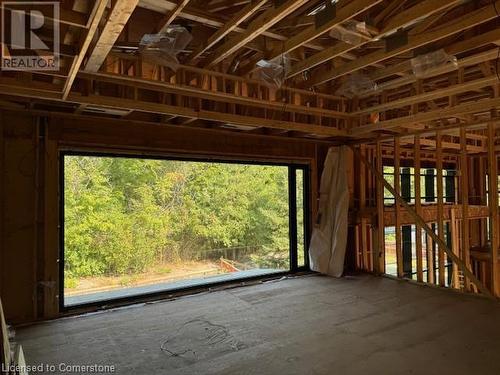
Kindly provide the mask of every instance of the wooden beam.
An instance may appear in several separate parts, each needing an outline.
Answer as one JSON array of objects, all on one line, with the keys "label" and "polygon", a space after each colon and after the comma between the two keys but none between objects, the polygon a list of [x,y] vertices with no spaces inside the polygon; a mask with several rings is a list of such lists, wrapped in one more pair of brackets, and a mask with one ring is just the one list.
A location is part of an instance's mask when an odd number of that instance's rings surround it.
[{"label": "wooden beam", "polygon": [[[85,15],[82,13],[67,9],[61,6],[59,10],[59,18],[55,20],[63,25],[66,25],[76,27],[83,29],[88,27],[88,23]],[[9,4],[3,1],[2,7],[5,9],[14,10],[18,10],[23,9],[27,11],[33,11],[38,10],[43,17],[50,20],[54,20],[54,15],[50,15],[46,14],[46,7],[44,10],[44,5],[38,5],[37,2],[27,2],[26,5],[20,4],[15,4],[15,6],[12,6],[13,2]],[[35,13],[31,13],[31,17],[37,17],[37,13],[33,12]]]},{"label": "wooden beam", "polygon": [[99,37],[95,45],[85,66],[85,71],[92,72],[97,72],[106,58],[118,38],[123,30],[134,10],[139,2],[139,0],[116,0],[114,5],[102,31],[99,33]]},{"label": "wooden beam", "polygon": [[102,108],[121,109],[191,118],[209,121],[213,121],[218,123],[250,126],[255,128],[266,127],[288,131],[295,131],[318,136],[331,137],[347,137],[346,132],[329,126],[315,125],[307,123],[284,121],[246,115],[239,115],[220,112],[193,109],[189,107],[170,105],[145,101],[115,97],[108,97],[100,95],[83,95],[75,93],[70,93],[67,100],[63,101],[59,91],[27,87],[19,85],[7,84],[3,82],[11,82],[12,79],[2,78],[0,81],[0,88],[2,94],[16,96],[52,100],[58,102],[73,103],[81,105],[93,105]]},{"label": "wooden beam", "polygon": [[[190,6],[188,9],[184,9],[179,15],[179,17],[211,27],[218,29],[222,28],[230,21],[225,19]],[[167,14],[177,6],[175,2],[167,0],[141,0],[140,6],[144,8]],[[289,38],[285,36],[271,31],[264,31],[262,35],[278,41],[285,41]],[[321,46],[316,44],[308,43],[306,47],[319,51],[325,49]],[[235,32],[242,34],[247,30],[238,26],[234,28]]]},{"label": "wooden beam", "polygon": [[[464,127],[460,129],[460,172],[461,202],[462,210],[461,252],[461,256],[467,268],[471,270],[470,255],[469,221],[469,170],[467,150],[467,139],[466,128]],[[464,276],[464,281],[465,289],[469,291],[470,287],[468,278]]]},{"label": "wooden beam", "polygon": [[[398,277],[402,278],[404,277],[403,266],[402,241],[401,213],[401,208],[399,202],[395,199],[395,229],[396,245],[397,267],[397,273]],[[394,190],[396,194],[400,195],[400,179],[401,175],[400,162],[400,142],[399,138],[394,138],[394,171],[393,175],[394,183]]]},{"label": "wooden beam", "polygon": [[[376,193],[377,215],[377,234],[378,241],[377,246],[374,250],[373,263],[375,273],[380,274],[385,273],[385,237],[384,214],[384,187],[381,181],[377,179],[376,182]],[[379,140],[376,144],[376,166],[378,171],[383,175],[383,162],[381,142]]]},{"label": "wooden beam", "polygon": [[243,5],[246,5],[252,1],[250,0],[221,0],[219,1],[214,1],[210,2],[209,8],[210,12],[216,13],[217,12],[223,11],[227,9]]},{"label": "wooden beam", "polygon": [[371,40],[365,40],[358,44],[350,44],[339,41],[333,46],[315,54],[307,59],[300,61],[292,67],[288,77],[292,77],[319,65],[342,55],[373,41],[377,40],[396,31],[411,22],[422,17],[427,16],[440,11],[445,7],[458,4],[460,0],[446,0],[438,2],[434,0],[426,0],[406,10],[392,19],[390,23],[385,26],[376,37]]},{"label": "wooden beam", "polygon": [[[407,78],[413,78],[417,79],[413,73],[413,68],[409,59],[401,63],[395,64],[383,69],[380,69],[370,74],[370,78],[375,81],[395,75],[405,74],[404,78],[395,79],[380,84],[378,88],[374,91],[361,93],[359,97],[370,96],[385,89],[398,87],[404,84],[413,83]],[[444,49],[447,54],[454,55],[461,54],[473,49],[494,43],[500,39],[500,29],[494,29],[492,30],[456,43],[447,45]],[[452,64],[448,64],[429,69],[426,73],[426,78],[428,78],[468,66],[475,65],[484,61],[496,59],[497,47],[494,50],[482,52],[476,55],[469,56],[458,60],[457,65]],[[493,52],[490,54],[487,52]]]},{"label": "wooden beam", "polygon": [[[498,52],[498,47],[490,50],[469,56],[458,60],[458,66],[454,66],[453,64],[448,64],[431,70],[426,74],[426,78],[429,78],[454,71],[458,69],[473,66],[481,63],[485,61],[496,59]],[[359,98],[364,98],[377,95],[386,90],[390,90],[416,82],[418,79],[415,75],[411,74],[410,75],[394,79],[378,84],[378,87],[374,90],[366,91],[359,94]],[[407,71],[405,66],[403,69],[399,68],[385,74],[380,73],[380,76],[384,76],[395,74],[399,72]],[[371,78],[380,79],[374,76]],[[500,29],[498,33],[500,36]]]},{"label": "wooden beam", "polygon": [[449,11],[450,7],[448,7],[426,18],[412,29],[409,32],[410,35],[415,35],[423,32],[430,28],[432,26],[440,19]]},{"label": "wooden beam", "polygon": [[[444,200],[443,177],[443,166],[442,143],[442,135],[439,130],[436,134],[436,157],[437,201],[437,226],[439,238],[444,242],[444,217],[443,212]],[[438,250],[439,286],[445,286],[445,254],[444,249],[440,246],[438,246]]]},{"label": "wooden beam", "polygon": [[145,112],[172,115],[230,124],[257,127],[266,127],[291,131],[297,131],[321,135],[338,136],[344,134],[343,132],[333,128],[308,124],[291,123],[286,121],[272,120],[248,116],[238,115],[201,110],[197,110],[186,108],[147,102],[142,102],[135,100],[116,98],[111,98],[92,95],[86,96],[72,94],[68,97],[68,101],[83,104],[91,104],[104,107],[135,110]]},{"label": "wooden beam", "polygon": [[373,22],[375,25],[379,25],[385,19],[398,10],[405,4],[406,0],[393,0],[386,6],[374,17]]},{"label": "wooden beam", "polygon": [[83,60],[94,37],[107,6],[108,0],[96,0],[89,18],[89,27],[84,38],[80,45],[79,53],[73,60],[70,70],[63,89],[62,99],[65,100],[71,90],[74,81],[83,61]]},{"label": "wooden beam", "polygon": [[279,7],[270,9],[262,14],[249,24],[245,32],[232,38],[215,50],[205,65],[207,67],[212,67],[226,58],[238,50],[243,46],[256,38],[272,26],[302,6],[307,3],[307,0],[288,0]]},{"label": "wooden beam", "polygon": [[[417,214],[421,216],[421,196],[422,198],[421,189],[421,165],[420,142],[420,137],[415,135],[414,140],[414,179],[415,201],[415,210]],[[422,230],[420,225],[416,224],[415,229],[416,262],[417,276],[417,281],[423,282],[423,264],[422,241]]]},{"label": "wooden beam", "polygon": [[285,42],[283,46],[275,47],[270,53],[266,55],[266,58],[271,59],[275,58],[284,53],[289,53],[309,42],[332,30],[334,28],[366,11],[382,2],[382,0],[355,0],[357,1],[352,1],[337,9],[335,17],[331,20],[323,25],[317,27],[313,25],[301,32],[293,36]]},{"label": "wooden beam", "polygon": [[[410,51],[420,47],[481,24],[497,17],[495,10],[490,4],[445,24],[435,30],[426,32],[415,36],[409,36],[407,44],[391,51],[384,49],[362,56],[356,60],[345,64],[331,71],[323,73],[312,79],[311,86],[318,85],[354,72],[369,66]],[[495,3],[498,8],[500,8],[500,0]],[[445,2],[439,1],[440,4]]]},{"label": "wooden beam", "polygon": [[250,17],[268,1],[266,0],[254,0],[246,6],[234,16],[231,20],[227,22],[212,35],[208,39],[206,43],[201,46],[190,55],[187,60],[187,63],[191,62],[196,59],[200,57],[204,52],[211,48],[220,41],[231,32],[235,30],[240,24],[244,22]]},{"label": "wooden beam", "polygon": [[[360,221],[361,241],[362,261],[364,271],[369,271],[368,249],[367,232],[367,219],[362,217]],[[359,205],[361,211],[366,207],[367,199],[366,188],[367,176],[366,169],[364,164],[360,163],[359,174],[360,174],[359,187]],[[366,145],[361,144],[360,147],[360,154],[366,154]]]},{"label": "wooden beam", "polygon": [[[468,153],[477,153],[486,152],[487,148],[482,146],[468,145],[466,149]],[[432,148],[436,148],[436,141],[434,140],[424,138],[420,138],[419,142],[420,146],[424,146]],[[442,141],[441,145],[443,149],[460,150],[460,143],[446,142]],[[411,136],[408,137],[411,139],[406,138],[402,139],[402,144],[414,144],[414,141]],[[446,134],[449,135],[451,134]]]},{"label": "wooden beam", "polygon": [[434,232],[426,223],[402,197],[396,193],[394,189],[384,178],[371,163],[369,163],[366,159],[355,147],[351,147],[353,151],[360,159],[384,185],[387,190],[391,193],[401,206],[406,209],[408,213],[412,216],[416,223],[420,225],[425,231],[446,253],[458,266],[477,288],[486,296],[490,298],[495,298],[490,292],[475,276],[472,272],[467,269],[464,264],[447,246],[445,242],[434,233]]},{"label": "wooden beam", "polygon": [[362,109],[353,113],[355,115],[364,115],[376,112],[385,111],[389,109],[402,107],[425,102],[453,95],[459,94],[463,92],[478,90],[498,83],[498,78],[495,76],[477,79],[472,81],[463,83],[458,83],[455,85],[451,85],[446,88],[425,93],[418,94],[386,103]]},{"label": "wooden beam", "polygon": [[496,129],[495,124],[491,123],[488,126],[488,180],[489,184],[488,193],[488,204],[490,208],[489,230],[491,268],[491,290],[494,295],[500,297],[500,288],[498,256],[498,251],[500,239],[499,236],[499,211],[498,207],[499,201],[498,194],[499,190],[498,181],[498,159],[495,151]]},{"label": "wooden beam", "polygon": [[162,19],[157,28],[159,33],[165,32],[171,24],[178,16],[181,12],[188,4],[190,0],[181,0],[175,9],[174,9],[167,15]]},{"label": "wooden beam", "polygon": [[[450,230],[449,234],[451,238],[451,249],[453,253],[459,256],[459,241],[458,226],[458,222],[456,213],[456,209],[452,208],[450,211],[450,223],[449,221]],[[449,270],[447,272],[452,272],[450,286],[457,289],[461,289],[459,273],[458,266],[453,261],[452,264],[451,271]]]},{"label": "wooden beam", "polygon": [[[77,76],[85,79],[113,83],[119,85],[127,85],[136,88],[193,96],[197,98],[216,100],[243,105],[249,105],[262,108],[273,109],[283,111],[283,103],[279,101],[264,100],[246,96],[202,89],[188,85],[174,84],[166,82],[144,79],[107,73],[90,73],[82,72]],[[354,117],[344,112],[308,106],[292,104],[286,104],[286,110],[308,115],[315,115],[334,116],[348,120]]]},{"label": "wooden beam", "polygon": [[500,106],[500,98],[491,98],[473,102],[466,103],[452,107],[442,108],[432,111],[424,112],[414,115],[406,116],[384,121],[374,124],[365,125],[351,129],[351,134],[358,136],[372,131],[393,129],[402,126],[407,126],[414,124],[446,118],[450,118],[469,113],[477,113],[490,110]]}]

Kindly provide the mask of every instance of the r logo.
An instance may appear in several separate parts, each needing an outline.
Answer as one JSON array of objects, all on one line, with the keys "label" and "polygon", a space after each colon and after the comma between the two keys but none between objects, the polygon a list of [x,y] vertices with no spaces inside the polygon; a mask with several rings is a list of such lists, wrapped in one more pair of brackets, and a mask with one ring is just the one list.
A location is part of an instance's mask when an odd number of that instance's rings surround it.
[{"label": "r logo", "polygon": [[14,1],[3,1],[1,5],[2,15],[2,55],[1,66],[2,70],[48,70],[55,71],[59,70],[59,2],[36,1],[32,2]]}]

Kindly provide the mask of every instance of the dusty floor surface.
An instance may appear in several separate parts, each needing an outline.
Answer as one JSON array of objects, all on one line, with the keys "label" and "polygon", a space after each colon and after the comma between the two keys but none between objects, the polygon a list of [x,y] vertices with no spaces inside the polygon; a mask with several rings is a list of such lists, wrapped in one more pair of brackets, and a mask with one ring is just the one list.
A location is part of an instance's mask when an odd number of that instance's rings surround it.
[{"label": "dusty floor surface", "polygon": [[275,374],[279,375],[300,374],[413,374],[500,375],[500,303],[387,279],[365,276],[337,279],[315,276],[289,279],[184,298],[40,324],[17,330],[17,338],[24,346],[28,364],[53,363],[58,369],[59,363],[115,365],[117,374],[166,374],[170,375],[217,374]]}]

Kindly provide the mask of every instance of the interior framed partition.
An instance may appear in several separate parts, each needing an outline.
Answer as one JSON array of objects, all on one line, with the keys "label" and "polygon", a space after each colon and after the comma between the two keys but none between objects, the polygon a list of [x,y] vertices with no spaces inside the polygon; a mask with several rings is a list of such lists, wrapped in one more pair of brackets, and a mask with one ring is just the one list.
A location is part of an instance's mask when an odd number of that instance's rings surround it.
[{"label": "interior framed partition", "polygon": [[[306,164],[239,158],[216,158],[118,152],[97,152],[65,149],[59,152],[59,229],[59,307],[61,311],[120,303],[201,289],[232,282],[279,276],[309,269],[308,250],[310,227],[310,166]],[[93,180],[108,179],[104,185],[93,188],[86,186],[86,193],[81,202],[74,202],[76,196],[69,190],[78,188],[87,173],[95,173],[96,168],[126,169],[128,165],[137,174],[120,187],[126,190],[133,181],[143,178],[138,167],[158,169],[152,173],[167,173],[162,177],[186,178],[182,186],[173,189],[194,189],[185,193],[190,201],[176,208],[183,213],[171,212],[168,220],[174,221],[157,225],[149,235],[142,235],[147,231],[151,232],[152,228],[138,228],[147,220],[158,222],[159,216],[147,218],[143,212],[154,209],[142,207],[136,198],[124,198],[125,192],[109,189],[118,177],[106,175],[110,170],[98,171],[104,175],[94,176]],[[240,192],[243,203],[270,205],[265,207],[253,207],[256,211],[269,209],[255,222],[240,223],[233,218],[222,217],[248,208],[238,207],[237,194],[228,194],[231,189],[248,189]],[[225,244],[205,233],[231,228],[238,224],[261,227],[258,237],[252,228],[244,228],[248,233],[244,243]],[[213,200],[224,206],[225,193],[228,201],[222,214],[197,209]],[[140,205],[138,211],[114,212],[116,204]],[[193,234],[183,221],[202,220],[194,224],[206,236]],[[160,250],[158,255],[150,248],[160,242],[175,249],[175,261],[173,251]],[[166,226],[183,227],[169,239],[162,231],[170,233]],[[160,182],[152,188],[147,183],[137,189],[162,189],[161,176],[154,175]],[[275,191],[251,191],[256,182]],[[217,185],[196,186],[204,177]],[[272,238],[273,243],[254,243],[258,238]],[[103,242],[112,246],[121,243],[114,251],[107,251]],[[101,208],[93,199],[103,201],[108,208]],[[205,195],[198,203],[191,195]],[[136,222],[128,220],[135,215],[141,216]],[[286,222],[286,234],[282,225],[272,226],[278,222],[282,224]],[[89,196],[92,201],[86,211],[82,206],[89,203]],[[112,235],[119,236],[120,241],[113,241]],[[243,182],[233,176],[241,174]],[[185,239],[189,232],[194,238]],[[181,171],[190,175],[180,177]],[[124,258],[129,259],[130,264],[124,263]],[[209,224],[212,218],[216,224]],[[288,237],[285,246],[284,235]],[[200,207],[191,207],[199,203]]]},{"label": "interior framed partition", "polygon": [[[351,212],[351,221],[357,232],[364,234],[356,236],[355,249],[358,269],[467,293],[477,293],[490,298],[497,298],[500,294],[500,270],[498,238],[498,202],[499,192],[497,130],[498,124],[492,122],[478,127],[461,126],[444,132],[440,130],[397,136],[377,141],[375,145],[364,145],[353,148],[357,163],[364,166],[363,180],[367,187],[357,195],[360,203]],[[376,203],[369,200],[374,194],[379,198]]]}]

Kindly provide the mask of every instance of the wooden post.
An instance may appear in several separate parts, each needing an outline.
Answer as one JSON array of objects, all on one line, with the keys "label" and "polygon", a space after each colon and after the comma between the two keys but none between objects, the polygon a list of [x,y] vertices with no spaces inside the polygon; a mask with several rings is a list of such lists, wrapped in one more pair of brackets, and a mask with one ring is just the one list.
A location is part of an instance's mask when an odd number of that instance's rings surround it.
[{"label": "wooden post", "polygon": [[435,284],[434,270],[435,260],[434,261],[433,243],[432,238],[428,235],[426,235],[426,242],[427,264],[427,283],[434,284]]},{"label": "wooden post", "polygon": [[354,228],[355,232],[355,241],[356,261],[356,265],[357,269],[362,269],[362,261],[360,251],[359,231],[360,225],[358,224],[356,224]]},{"label": "wooden post", "polygon": [[[401,225],[401,216],[400,205],[396,199],[395,201],[395,223],[396,245],[397,267],[397,273],[398,277],[402,278],[404,276],[403,271],[402,238]],[[400,162],[399,158],[400,152],[400,142],[399,138],[395,138],[394,143],[394,189],[397,195],[400,195]]]},{"label": "wooden post", "polygon": [[[461,249],[461,257],[467,268],[471,270],[470,257],[469,219],[469,175],[468,164],[467,149],[466,128],[462,127],[460,130],[460,136],[461,154],[460,177],[462,214]],[[470,290],[470,286],[468,278],[464,277],[465,290]]]},{"label": "wooden post", "polygon": [[[420,136],[416,135],[414,139],[414,179],[415,201],[415,209],[418,215],[422,215],[421,202],[421,164],[420,141]],[[422,234],[421,227],[416,223],[415,228],[416,263],[417,273],[417,281],[423,282],[423,265],[422,242]],[[423,91],[423,83],[420,78],[415,84],[415,91],[417,95],[421,94]],[[417,114],[419,110],[418,102],[412,106],[412,113]]]},{"label": "wooden post", "polygon": [[[415,210],[418,215],[421,215],[421,166],[420,143],[420,137],[417,135],[414,140],[414,179],[415,201]],[[417,281],[423,282],[423,266],[422,243],[422,236],[421,227],[416,223],[415,230],[415,235],[416,255]]]},{"label": "wooden post", "polygon": [[[364,270],[368,271],[368,247],[366,231],[367,222],[366,218],[362,217],[360,222],[361,240],[361,245],[363,268]],[[360,162],[360,200],[359,205],[361,212],[366,208],[366,169],[364,164]],[[366,152],[366,146],[361,144],[360,151],[364,156]]]},{"label": "wooden post", "polygon": [[499,220],[498,215],[498,174],[497,157],[495,153],[496,128],[494,123],[488,123],[488,173],[489,179],[488,200],[490,211],[490,226],[489,230],[490,236],[491,258],[491,287],[492,293],[496,296],[500,296],[500,292],[498,274],[498,262],[499,228],[498,224]]},{"label": "wooden post", "polygon": [[[442,136],[439,130],[436,134],[436,168],[437,190],[437,221],[438,235],[441,240],[444,240],[444,230],[443,185],[443,173]],[[441,286],[445,286],[445,258],[443,249],[439,245],[438,250],[439,284]]]},{"label": "wooden post", "polygon": [[[376,197],[377,205],[377,213],[378,249],[374,253],[373,263],[375,272],[380,274],[385,272],[385,236],[384,213],[384,187],[382,182],[376,179],[376,187],[377,193]],[[376,145],[376,155],[377,169],[379,173],[383,174],[383,169],[382,150],[381,143],[379,140]]]},{"label": "wooden post", "polygon": [[434,232],[426,223],[415,211],[395,190],[384,178],[377,170],[374,166],[369,163],[366,159],[357,149],[353,147],[354,152],[367,167],[375,174],[376,178],[382,181],[385,187],[394,197],[397,202],[404,208],[405,208],[410,215],[425,231],[452,260],[457,263],[459,267],[470,279],[473,284],[477,286],[481,293],[490,298],[495,298],[490,292],[474,275],[471,271],[467,269],[462,261],[451,251],[443,240],[438,236]]},{"label": "wooden post", "polygon": [[[459,239],[457,222],[455,209],[452,208],[450,211],[450,226],[451,244],[452,250],[455,255],[459,256],[458,243]],[[451,286],[457,289],[460,289],[460,285],[458,271],[458,266],[455,262],[452,265],[452,279]]]}]

